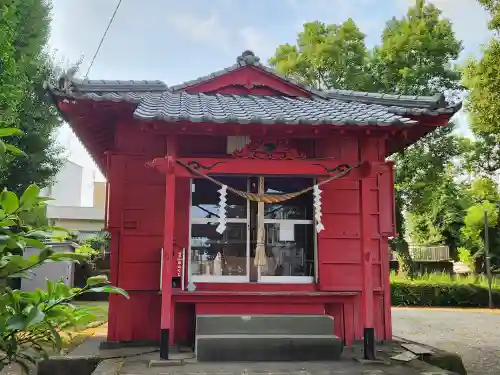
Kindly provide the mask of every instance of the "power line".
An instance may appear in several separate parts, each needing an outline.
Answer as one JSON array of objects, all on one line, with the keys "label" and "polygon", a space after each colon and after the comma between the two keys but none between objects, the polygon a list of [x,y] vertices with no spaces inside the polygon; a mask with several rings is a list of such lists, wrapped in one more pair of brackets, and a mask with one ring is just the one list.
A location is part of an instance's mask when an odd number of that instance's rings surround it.
[{"label": "power line", "polygon": [[92,67],[95,60],[99,53],[101,47],[106,37],[108,31],[111,25],[112,24],[116,14],[123,0],[119,0],[110,20],[106,29],[101,39],[96,51],[90,64],[85,75],[85,78],[88,78],[88,75]]}]

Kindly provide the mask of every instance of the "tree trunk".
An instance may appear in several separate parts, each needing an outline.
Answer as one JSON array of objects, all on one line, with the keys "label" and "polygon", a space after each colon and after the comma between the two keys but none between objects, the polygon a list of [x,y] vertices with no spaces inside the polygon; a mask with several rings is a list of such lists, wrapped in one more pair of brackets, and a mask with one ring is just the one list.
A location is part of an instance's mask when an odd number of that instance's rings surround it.
[{"label": "tree trunk", "polygon": [[414,265],[413,260],[409,251],[409,246],[407,242],[402,238],[397,238],[393,240],[392,245],[397,257],[398,263],[398,275],[402,277],[408,278],[412,278],[414,274]]},{"label": "tree trunk", "polygon": [[405,233],[404,217],[403,212],[402,198],[399,192],[396,189],[395,200],[395,211],[396,221],[395,225],[398,236],[391,241],[390,245],[392,250],[396,252],[398,263],[398,274],[399,276],[412,278],[414,273],[414,264],[409,250],[409,246],[404,237]]}]

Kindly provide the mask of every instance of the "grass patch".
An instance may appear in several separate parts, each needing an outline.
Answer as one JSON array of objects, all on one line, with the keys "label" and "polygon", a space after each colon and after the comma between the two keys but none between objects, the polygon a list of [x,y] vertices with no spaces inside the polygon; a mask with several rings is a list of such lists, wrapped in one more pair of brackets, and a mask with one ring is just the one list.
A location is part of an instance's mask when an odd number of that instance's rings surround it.
[{"label": "grass patch", "polygon": [[95,309],[101,309],[103,313],[107,315],[109,307],[109,302],[107,301],[75,301],[72,303],[76,306]]},{"label": "grass patch", "polygon": [[100,327],[107,323],[107,317],[109,305],[108,301],[74,301],[73,304],[79,307],[87,308],[93,311],[99,318],[98,320],[86,326],[86,328],[81,330],[61,332],[61,338],[63,342],[63,352],[68,353],[81,344],[87,339],[95,334],[96,328]]}]

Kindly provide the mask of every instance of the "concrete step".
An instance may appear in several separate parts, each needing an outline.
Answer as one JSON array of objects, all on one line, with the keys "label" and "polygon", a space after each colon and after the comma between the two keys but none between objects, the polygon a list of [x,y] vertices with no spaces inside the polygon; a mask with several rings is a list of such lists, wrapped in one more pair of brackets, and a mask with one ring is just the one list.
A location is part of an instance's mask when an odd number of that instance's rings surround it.
[{"label": "concrete step", "polygon": [[226,335],[230,334],[253,335],[265,334],[282,335],[326,335],[333,334],[334,325],[333,318],[327,315],[198,315],[196,320],[196,335]]},{"label": "concrete step", "polygon": [[196,356],[198,361],[213,362],[225,362],[230,361],[234,362],[251,361],[326,361],[339,360],[342,353],[342,343],[340,338],[330,334],[322,335],[291,335],[259,334],[234,334],[230,335],[196,335]]}]

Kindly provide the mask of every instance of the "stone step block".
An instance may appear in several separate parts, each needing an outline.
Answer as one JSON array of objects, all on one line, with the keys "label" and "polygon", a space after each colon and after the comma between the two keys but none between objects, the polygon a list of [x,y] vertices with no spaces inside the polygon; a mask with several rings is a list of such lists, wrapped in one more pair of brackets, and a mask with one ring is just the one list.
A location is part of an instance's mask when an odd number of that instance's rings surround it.
[{"label": "stone step block", "polygon": [[340,359],[343,347],[341,339],[333,335],[285,335],[263,334],[234,334],[230,335],[196,335],[196,356],[198,361],[213,362],[275,361],[332,361]]},{"label": "stone step block", "polygon": [[196,335],[204,335],[251,334],[298,335],[326,335],[333,334],[334,325],[333,318],[327,315],[198,315],[196,319]]}]

